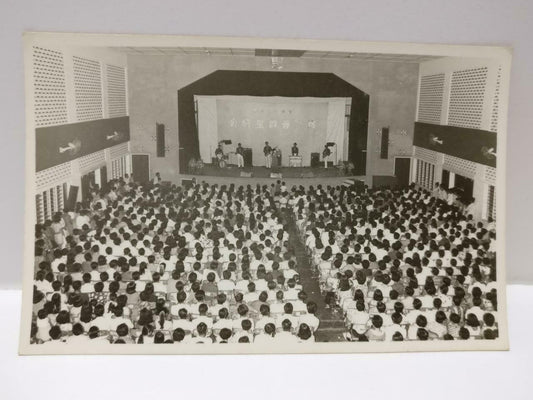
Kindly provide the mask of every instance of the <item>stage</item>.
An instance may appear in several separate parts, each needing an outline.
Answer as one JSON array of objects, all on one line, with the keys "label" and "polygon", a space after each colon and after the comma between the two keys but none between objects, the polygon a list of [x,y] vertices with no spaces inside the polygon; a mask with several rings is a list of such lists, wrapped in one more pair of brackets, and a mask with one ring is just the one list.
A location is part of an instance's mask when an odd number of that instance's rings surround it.
[{"label": "stage", "polygon": [[[222,168],[216,167],[210,164],[206,164],[200,173],[191,171],[186,174],[180,174],[170,181],[177,184],[183,183],[183,180],[188,180],[195,178],[197,182],[205,182],[211,184],[229,184],[233,183],[238,185],[261,184],[261,185],[274,183],[278,179],[283,180],[286,184],[290,186],[303,184],[308,185],[350,185],[357,181],[363,181],[366,185],[371,185],[371,177],[361,176],[347,176],[341,173],[340,169],[336,167],[328,167],[327,169],[323,167],[280,167],[269,170],[262,166],[248,167],[240,169],[235,166],[231,166],[227,168]],[[281,173],[281,178],[277,177],[271,177],[271,172],[277,173]],[[241,172],[251,173],[251,176],[241,175]]]},{"label": "stage", "polygon": [[[272,173],[281,173],[283,178],[305,178],[328,177],[352,177],[352,175],[347,175],[342,172],[340,168],[331,166],[327,168],[321,167],[275,167],[268,169],[262,166],[256,166],[240,168],[233,165],[223,168],[210,164],[204,164],[203,168],[199,171],[189,171],[191,175],[206,176],[232,177],[259,178],[270,178]],[[251,173],[251,176],[243,175]]]}]

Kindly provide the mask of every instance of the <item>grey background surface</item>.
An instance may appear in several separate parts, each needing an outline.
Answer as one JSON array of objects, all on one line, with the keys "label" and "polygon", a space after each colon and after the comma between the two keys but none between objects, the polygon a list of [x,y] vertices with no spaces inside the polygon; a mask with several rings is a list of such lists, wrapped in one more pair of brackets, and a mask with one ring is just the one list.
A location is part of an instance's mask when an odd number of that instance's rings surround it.
[{"label": "grey background surface", "polygon": [[15,289],[21,286],[22,276],[24,211],[35,212],[24,208],[24,147],[25,133],[22,32],[30,31],[209,35],[409,42],[506,45],[514,48],[509,107],[507,183],[507,254],[506,267],[508,283],[533,283],[533,266],[530,258],[532,211],[531,159],[533,155],[532,124],[533,60],[531,39],[533,35],[533,2],[526,0],[449,0],[445,2],[413,1],[308,0],[304,1],[271,0],[267,2],[210,0],[204,1],[161,0],[157,1],[95,0],[88,1],[42,0],[2,0],[0,4],[0,48],[3,52],[0,67],[1,106],[0,163],[2,194],[0,198],[1,244],[0,289]]}]

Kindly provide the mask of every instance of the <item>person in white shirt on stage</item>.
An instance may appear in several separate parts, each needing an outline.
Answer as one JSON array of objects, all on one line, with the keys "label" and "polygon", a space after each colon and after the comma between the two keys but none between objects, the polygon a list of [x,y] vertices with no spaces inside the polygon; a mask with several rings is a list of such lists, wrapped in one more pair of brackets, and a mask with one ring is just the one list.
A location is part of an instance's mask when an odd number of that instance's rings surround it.
[{"label": "person in white shirt on stage", "polygon": [[265,158],[265,165],[267,169],[270,169],[272,165],[272,147],[270,146],[268,141],[266,142],[263,150]]},{"label": "person in white shirt on stage", "polygon": [[152,183],[155,185],[160,184],[162,181],[161,177],[159,172],[156,172],[156,173],[153,179],[152,178]]},{"label": "person in white shirt on stage", "polygon": [[238,168],[244,168],[244,160],[243,153],[244,155],[244,150],[241,145],[241,143],[238,143],[238,145],[236,149],[237,165]]},{"label": "person in white shirt on stage", "polygon": [[326,144],[322,153],[323,157],[324,165],[325,163],[325,168],[328,168],[328,164],[330,155],[331,155],[331,151],[328,146],[327,144]]}]

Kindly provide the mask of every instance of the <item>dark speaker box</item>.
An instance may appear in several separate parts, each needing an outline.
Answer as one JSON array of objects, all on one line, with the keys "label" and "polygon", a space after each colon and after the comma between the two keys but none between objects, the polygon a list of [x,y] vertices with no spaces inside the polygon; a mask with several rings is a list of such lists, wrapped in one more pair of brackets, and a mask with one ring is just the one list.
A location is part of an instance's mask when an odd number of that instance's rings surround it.
[{"label": "dark speaker box", "polygon": [[389,129],[387,126],[386,128],[382,128],[381,139],[380,154],[380,158],[383,159],[388,159],[389,143]]},{"label": "dark speaker box", "polygon": [[192,179],[182,179],[181,181],[181,185],[186,189],[190,189],[188,188],[192,187],[193,183]]},{"label": "dark speaker box", "polygon": [[244,148],[243,151],[244,166],[247,167],[251,167],[252,165],[252,149],[250,148]]},{"label": "dark speaker box", "polygon": [[318,153],[311,153],[311,161],[310,161],[312,169],[313,168],[318,168],[320,164],[320,154]]},{"label": "dark speaker box", "polygon": [[156,123],[156,149],[157,157],[165,157],[165,125]]}]

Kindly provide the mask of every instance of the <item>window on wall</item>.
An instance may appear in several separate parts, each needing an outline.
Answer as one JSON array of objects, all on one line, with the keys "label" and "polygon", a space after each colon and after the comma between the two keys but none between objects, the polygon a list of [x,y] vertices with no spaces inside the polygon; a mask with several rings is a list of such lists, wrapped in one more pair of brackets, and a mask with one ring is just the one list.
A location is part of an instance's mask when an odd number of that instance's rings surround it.
[{"label": "window on wall", "polygon": [[429,190],[433,189],[434,183],[434,179],[435,165],[419,159],[417,159],[416,167],[417,165],[416,174],[416,183],[420,186],[424,188]]},{"label": "window on wall", "polygon": [[121,177],[124,177],[127,173],[128,175],[127,164],[127,155],[123,156],[113,160],[111,163],[111,175],[113,179],[117,179]]},{"label": "window on wall", "polygon": [[36,215],[38,223],[43,223],[47,220],[51,220],[54,214],[64,210],[66,201],[65,197],[67,193],[67,185],[65,182],[64,184],[60,184],[40,192],[36,196]]}]

